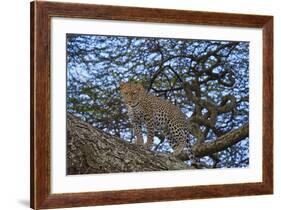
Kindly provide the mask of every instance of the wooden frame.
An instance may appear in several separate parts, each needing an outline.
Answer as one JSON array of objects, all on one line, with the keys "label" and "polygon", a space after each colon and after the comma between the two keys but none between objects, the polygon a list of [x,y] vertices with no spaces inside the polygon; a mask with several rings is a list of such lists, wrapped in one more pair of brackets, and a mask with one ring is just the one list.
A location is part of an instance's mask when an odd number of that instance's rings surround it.
[{"label": "wooden frame", "polygon": [[[88,4],[78,4],[47,2],[40,2],[36,1],[31,3],[31,193],[30,197],[31,201],[31,207],[35,209],[67,207],[113,204],[177,200],[249,195],[269,194],[273,194],[273,16],[266,16],[203,12],[125,7],[92,5]],[[50,194],[50,118],[51,120],[50,90],[50,21],[52,17],[61,17],[82,18],[137,21],[150,22],[191,24],[261,28],[263,32],[263,181],[256,183],[234,184],[184,187],[158,188],[135,190],[108,191],[102,192],[89,192],[58,194]]]}]

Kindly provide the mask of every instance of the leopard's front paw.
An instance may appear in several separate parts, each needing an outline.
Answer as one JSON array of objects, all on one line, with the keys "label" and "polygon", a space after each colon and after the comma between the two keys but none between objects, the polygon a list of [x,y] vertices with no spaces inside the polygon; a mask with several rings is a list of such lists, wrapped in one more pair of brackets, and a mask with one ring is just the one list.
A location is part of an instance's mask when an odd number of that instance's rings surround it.
[{"label": "leopard's front paw", "polygon": [[152,149],[153,145],[154,144],[149,143],[145,143],[144,146],[145,149],[150,150]]},{"label": "leopard's front paw", "polygon": [[137,137],[136,144],[139,145],[144,145],[144,143],[143,139],[138,139]]}]

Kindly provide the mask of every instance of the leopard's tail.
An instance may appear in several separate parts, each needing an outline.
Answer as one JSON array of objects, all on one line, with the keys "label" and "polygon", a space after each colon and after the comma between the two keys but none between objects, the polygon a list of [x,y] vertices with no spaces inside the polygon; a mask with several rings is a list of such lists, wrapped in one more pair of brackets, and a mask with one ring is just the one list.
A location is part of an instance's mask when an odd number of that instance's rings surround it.
[{"label": "leopard's tail", "polygon": [[193,166],[197,168],[199,168],[200,162],[199,158],[196,157],[192,149],[192,146],[190,142],[187,142],[186,146],[187,150],[187,154],[190,161],[191,160],[192,167]]}]

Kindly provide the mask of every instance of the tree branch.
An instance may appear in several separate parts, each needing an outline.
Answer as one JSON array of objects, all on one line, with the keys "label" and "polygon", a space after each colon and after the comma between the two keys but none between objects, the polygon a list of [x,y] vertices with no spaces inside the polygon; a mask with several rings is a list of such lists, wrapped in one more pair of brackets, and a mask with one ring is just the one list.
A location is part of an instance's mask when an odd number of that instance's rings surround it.
[{"label": "tree branch", "polygon": [[[105,173],[141,171],[158,171],[167,170],[188,169],[192,168],[187,165],[181,160],[188,160],[187,156],[184,152],[180,155],[180,159],[174,157],[169,154],[161,153],[145,150],[144,148],[128,142],[119,138],[112,136],[96,128],[74,116],[68,113],[67,116],[67,174]],[[216,140],[211,142],[205,142],[198,145],[195,145],[193,149],[196,156],[201,157],[215,153],[224,150],[242,140],[248,136],[248,123],[240,128],[223,135]]]},{"label": "tree branch", "polygon": [[[194,145],[193,150],[195,156],[200,157],[206,156],[209,155],[222,151],[248,137],[249,133],[249,125],[248,123],[237,129],[231,131],[221,136],[215,140],[212,141]],[[183,153],[178,157],[183,160],[188,160],[188,157],[186,153]]]},{"label": "tree branch", "polygon": [[67,174],[79,174],[102,173],[130,172],[143,171],[157,171],[170,170],[187,169],[191,168],[182,161],[168,154],[154,152],[145,150],[144,148],[128,142],[119,138],[112,136],[96,128],[74,116],[68,113],[67,116]]}]

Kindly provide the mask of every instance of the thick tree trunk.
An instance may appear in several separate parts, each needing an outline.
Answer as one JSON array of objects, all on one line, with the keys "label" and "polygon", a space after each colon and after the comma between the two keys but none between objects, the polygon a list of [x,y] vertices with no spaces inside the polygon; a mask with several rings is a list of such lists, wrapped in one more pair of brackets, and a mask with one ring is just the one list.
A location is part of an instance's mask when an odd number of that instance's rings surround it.
[{"label": "thick tree trunk", "polygon": [[[67,114],[67,173],[72,174],[110,173],[123,172],[150,171],[176,170],[183,169],[191,169],[183,160],[187,159],[186,154],[181,154],[181,159],[177,159],[169,154],[164,154],[146,150],[141,147],[116,137],[110,135],[100,130],[93,127],[89,124],[70,114]],[[199,157],[212,154],[219,151],[223,150],[248,136],[248,125],[244,125],[243,127],[232,131],[220,137],[215,141],[204,143],[197,145],[193,148],[195,154]]]},{"label": "thick tree trunk", "polygon": [[169,155],[147,151],[141,147],[112,136],[98,129],[97,129],[75,117],[68,113],[67,118],[67,173],[70,174],[104,173],[144,171],[174,170],[179,169],[188,169],[188,166],[184,162]]}]

